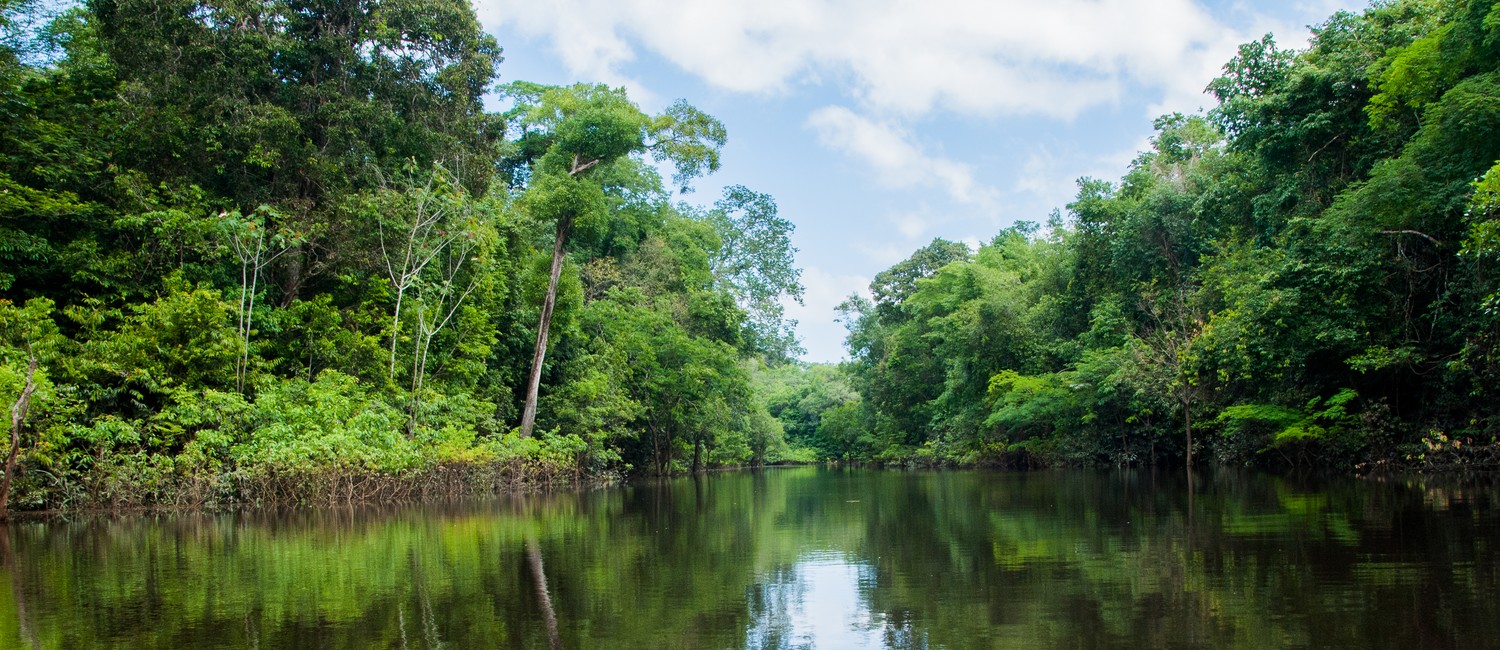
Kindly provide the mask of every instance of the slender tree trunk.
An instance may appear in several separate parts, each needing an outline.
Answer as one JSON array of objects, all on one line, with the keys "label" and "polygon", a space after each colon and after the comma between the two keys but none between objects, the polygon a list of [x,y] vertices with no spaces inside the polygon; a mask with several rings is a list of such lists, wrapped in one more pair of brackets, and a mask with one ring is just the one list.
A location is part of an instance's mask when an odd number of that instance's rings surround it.
[{"label": "slender tree trunk", "polygon": [[1184,410],[1186,443],[1186,466],[1190,473],[1193,464],[1192,446],[1193,444],[1192,428],[1191,409],[1191,400],[1184,400]]},{"label": "slender tree trunk", "polygon": [[[420,398],[420,392],[422,380],[420,371],[424,366],[422,345],[414,339],[413,345],[411,378],[407,410],[408,414],[408,421],[406,425],[406,432],[408,440],[414,438],[417,421],[416,415]],[[420,304],[417,313],[417,339],[421,338],[425,329],[425,311]]]},{"label": "slender tree trunk", "polygon": [[661,459],[663,454],[662,449],[660,432],[654,422],[648,426],[650,432],[652,451],[650,462],[653,470],[653,474],[657,476],[663,475],[661,470],[662,464]]},{"label": "slender tree trunk", "polygon": [[256,261],[252,268],[248,295],[243,320],[242,345],[241,356],[237,373],[237,391],[243,393],[245,389],[245,383],[248,373],[248,363],[250,343],[253,324],[253,313],[258,285],[258,276],[262,269],[259,259],[263,251],[263,243],[257,242]]},{"label": "slender tree trunk", "polygon": [[20,432],[26,417],[32,396],[36,388],[34,377],[37,366],[37,360],[34,354],[29,354],[25,385],[20,395],[11,408],[10,446],[6,461],[3,479],[0,479],[0,517],[8,517],[8,499],[11,482],[15,472],[15,466],[20,444]]},{"label": "slender tree trunk", "polygon": [[392,319],[392,328],[389,357],[389,378],[394,379],[394,374],[397,343],[399,334],[400,322],[400,318],[405,290],[404,285],[397,289],[397,298]]},{"label": "slender tree trunk", "polygon": [[573,217],[567,216],[559,220],[552,259],[548,287],[545,295],[539,320],[537,339],[521,422],[521,437],[530,437],[533,433],[535,422],[540,379],[548,341],[549,332],[556,300],[556,295],[565,253],[564,248]]},{"label": "slender tree trunk", "polygon": [[[242,260],[241,265],[242,269],[241,290],[238,308],[238,318],[237,331],[240,336],[242,346],[248,349],[248,337],[245,319],[247,312],[247,301],[249,293],[249,276],[248,265]],[[236,390],[243,393],[243,365],[244,355],[237,359],[236,378]]]}]

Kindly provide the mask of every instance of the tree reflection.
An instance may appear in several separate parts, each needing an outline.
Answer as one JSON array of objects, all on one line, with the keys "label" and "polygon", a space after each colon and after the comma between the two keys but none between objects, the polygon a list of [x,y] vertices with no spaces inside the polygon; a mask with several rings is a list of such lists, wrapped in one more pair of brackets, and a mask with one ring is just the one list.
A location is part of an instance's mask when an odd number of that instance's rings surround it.
[{"label": "tree reflection", "polygon": [[9,524],[0,536],[0,561],[12,588],[0,591],[0,647],[485,647],[534,648],[1074,647],[1487,646],[1500,635],[1500,564],[1493,551],[1499,529],[1494,485],[1371,481],[1325,484],[1225,473],[1195,476],[1192,497],[1181,473],[890,473],[829,471],[807,468],[648,483],[619,489],[414,509],[297,511],[244,515],[110,518]]}]

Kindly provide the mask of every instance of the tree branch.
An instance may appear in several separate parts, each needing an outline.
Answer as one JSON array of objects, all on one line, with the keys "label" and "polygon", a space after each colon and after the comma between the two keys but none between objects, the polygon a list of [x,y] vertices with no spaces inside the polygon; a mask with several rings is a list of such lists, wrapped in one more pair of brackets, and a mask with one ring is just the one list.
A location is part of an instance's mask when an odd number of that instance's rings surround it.
[{"label": "tree branch", "polygon": [[1414,230],[1380,230],[1380,234],[1397,235],[1407,234],[1410,235],[1415,235],[1426,239],[1435,246],[1441,246],[1441,242],[1438,240],[1422,232]]},{"label": "tree branch", "polygon": [[579,156],[575,153],[573,160],[572,168],[569,172],[569,176],[575,176],[587,170],[600,163],[602,159],[594,159],[580,165]]}]

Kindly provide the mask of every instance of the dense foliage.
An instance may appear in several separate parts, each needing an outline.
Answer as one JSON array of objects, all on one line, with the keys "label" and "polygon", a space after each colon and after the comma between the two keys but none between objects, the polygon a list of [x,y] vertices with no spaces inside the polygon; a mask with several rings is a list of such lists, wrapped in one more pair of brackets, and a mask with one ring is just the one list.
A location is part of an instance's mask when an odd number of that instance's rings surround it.
[{"label": "dense foliage", "polygon": [[[752,385],[752,369],[797,353],[778,300],[801,294],[785,222],[770,197],[736,186],[710,207],[675,200],[692,178],[717,168],[724,127],[683,102],[649,116],[615,88],[514,83],[498,88],[504,113],[485,110],[484,96],[494,91],[502,52],[463,0],[238,3],[219,0],[93,0],[73,9],[31,0],[0,0],[0,399],[8,409],[24,393],[31,399],[18,423],[12,507],[367,499],[557,476],[774,460],[786,447]],[[551,335],[540,382],[535,436],[515,436],[540,321]],[[679,175],[665,183],[654,164],[673,163]]]},{"label": "dense foliage", "polygon": [[[939,239],[874,278],[870,295],[842,305],[852,361],[840,368],[786,363],[799,351],[781,301],[802,294],[788,232],[772,198],[736,185],[709,206],[679,201],[695,178],[718,168],[725,127],[682,101],[650,116],[616,88],[496,83],[502,51],[460,0],[235,3],[218,0],[93,0],[75,8],[32,0],[0,0],[0,400],[12,416],[0,508],[365,499],[480,489],[549,477],[793,460],[1008,464],[1192,462],[1370,468],[1393,464],[1463,466],[1500,460],[1500,5],[1482,0],[1400,0],[1329,18],[1304,52],[1283,49],[1268,37],[1245,45],[1208,89],[1220,102],[1205,115],[1160,117],[1152,144],[1118,183],[1085,178],[1065,215],[1008,228],[978,249]],[[504,111],[486,110],[485,95],[497,92]]]},{"label": "dense foliage", "polygon": [[824,426],[852,417],[863,438],[855,457],[884,462],[1039,463],[1150,463],[1175,461],[1345,468],[1417,463],[1460,465],[1495,461],[1500,423],[1500,144],[1500,5],[1488,0],[1402,0],[1330,17],[1303,52],[1281,49],[1269,37],[1245,44],[1208,88],[1220,103],[1205,115],[1161,117],[1150,150],[1139,155],[1119,183],[1081,179],[1076,200],[1045,224],[1018,223],[976,250],[939,239],[875,278],[871,300],[855,297],[843,306],[852,359],[845,371],[859,397],[823,415]]}]

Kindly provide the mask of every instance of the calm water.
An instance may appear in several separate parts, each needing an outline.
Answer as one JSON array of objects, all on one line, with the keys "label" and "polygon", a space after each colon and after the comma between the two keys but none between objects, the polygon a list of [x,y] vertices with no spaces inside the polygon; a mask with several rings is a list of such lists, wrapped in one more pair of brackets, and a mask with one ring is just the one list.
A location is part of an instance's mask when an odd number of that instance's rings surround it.
[{"label": "calm water", "polygon": [[1492,484],[1457,486],[1404,481],[1307,484],[1250,474],[1199,478],[1191,501],[1182,476],[1111,472],[977,473],[886,473],[805,468],[719,475],[614,489],[448,507],[297,512],[283,515],[141,517],[13,524],[0,535],[5,587],[0,586],[0,647],[595,648],[1043,648],[1500,647],[1500,491]]}]

